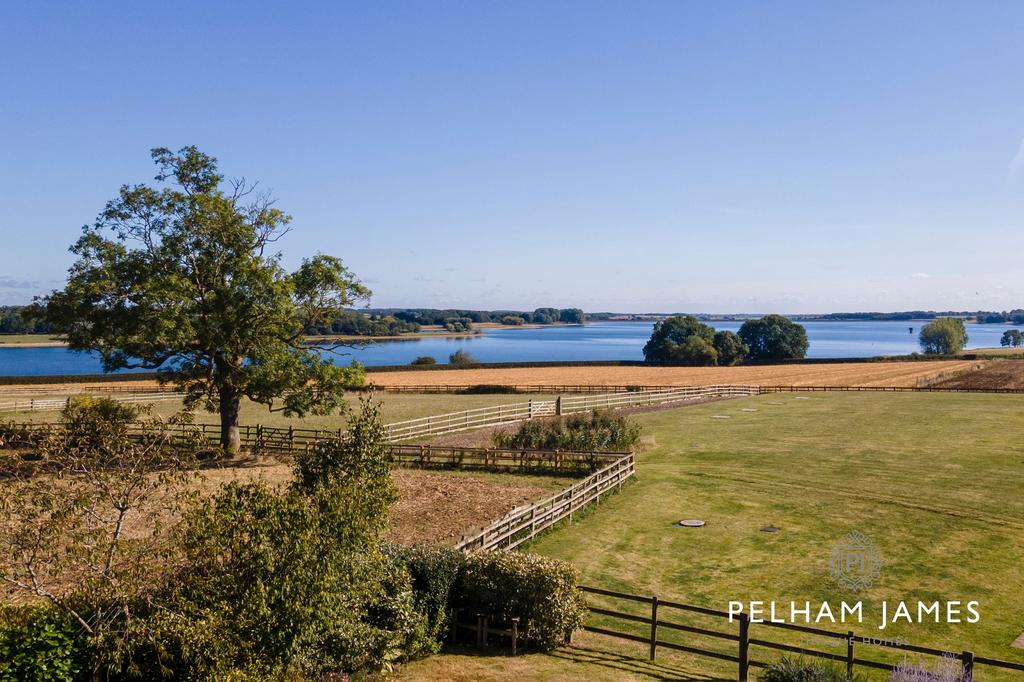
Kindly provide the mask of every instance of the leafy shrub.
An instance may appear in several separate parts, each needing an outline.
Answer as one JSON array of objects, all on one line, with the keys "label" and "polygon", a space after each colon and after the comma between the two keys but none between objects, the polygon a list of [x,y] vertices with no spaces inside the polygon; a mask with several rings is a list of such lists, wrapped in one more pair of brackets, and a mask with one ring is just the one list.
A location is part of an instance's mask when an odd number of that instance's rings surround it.
[{"label": "leafy shrub", "polygon": [[507,551],[468,554],[455,601],[456,607],[489,614],[499,618],[520,617],[520,634],[526,644],[544,650],[549,650],[564,642],[568,634],[582,625],[586,610],[585,602],[576,586],[576,571],[569,563],[533,554]]},{"label": "leafy shrub", "polygon": [[250,676],[317,678],[334,672],[375,671],[388,668],[393,662],[430,647],[425,618],[416,611],[410,574],[395,567],[379,550],[380,538],[387,525],[387,508],[397,498],[388,470],[388,452],[377,405],[364,399],[362,413],[354,419],[346,436],[319,443],[314,450],[297,457],[294,482],[283,493],[262,483],[230,484],[186,517],[181,536],[184,568],[168,585],[157,601],[159,637],[155,637],[148,661],[159,660],[184,678],[209,678],[240,671]]},{"label": "leafy shrub", "polygon": [[70,620],[51,607],[6,608],[0,615],[0,682],[62,682],[73,680],[81,670],[80,661],[83,653],[76,635],[76,629]]},{"label": "leafy shrub", "polygon": [[859,678],[851,678],[843,671],[829,663],[784,657],[764,670],[760,678],[761,682],[852,682]]},{"label": "leafy shrub", "polygon": [[479,384],[466,387],[458,392],[462,394],[517,394],[521,392],[514,386],[508,385],[486,384]]},{"label": "leafy shrub", "polygon": [[421,544],[413,546],[387,545],[385,551],[395,563],[405,568],[411,577],[417,611],[426,617],[427,632],[434,642],[433,650],[437,650],[450,625],[449,613],[453,606],[454,591],[464,570],[466,558],[462,552],[446,546]]},{"label": "leafy shrub", "polygon": [[410,364],[418,366],[427,365],[436,365],[437,361],[434,357],[428,356],[419,356],[413,360]]},{"label": "leafy shrub", "polygon": [[634,446],[639,439],[641,427],[623,416],[615,416],[607,412],[596,411],[586,414],[580,414],[549,420],[534,420],[526,422],[514,433],[496,433],[494,437],[495,445],[502,448],[589,451],[626,450]]},{"label": "leafy shrub", "polygon": [[449,364],[456,366],[472,366],[480,363],[466,351],[462,350],[459,350],[449,356]]}]

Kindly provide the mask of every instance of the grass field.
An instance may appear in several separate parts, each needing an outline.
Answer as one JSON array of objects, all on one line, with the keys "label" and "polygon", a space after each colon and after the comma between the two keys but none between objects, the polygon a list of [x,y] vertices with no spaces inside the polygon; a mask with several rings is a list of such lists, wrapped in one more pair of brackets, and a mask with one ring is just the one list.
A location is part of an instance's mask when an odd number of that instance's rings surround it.
[{"label": "grass field", "polygon": [[2,334],[0,337],[0,346],[9,345],[36,346],[57,346],[64,345],[62,341],[58,338],[48,334]]},{"label": "grass field", "polygon": [[795,364],[725,367],[682,367],[604,366],[472,369],[367,373],[367,382],[380,386],[441,385],[466,386],[480,384],[536,385],[701,385],[721,383],[800,386],[915,386],[921,380],[974,367],[979,362],[964,360],[863,362],[816,364]]},{"label": "grass field", "polygon": [[[1024,662],[1024,651],[1011,645],[1024,631],[1024,451],[1024,396],[933,394],[815,394],[805,399],[784,393],[636,415],[654,445],[639,455],[637,480],[570,527],[557,528],[528,549],[574,562],[586,584],[726,610],[729,600],[864,602],[864,623],[822,627],[935,647]],[[547,679],[735,679],[735,665],[710,659],[659,651],[657,665],[644,670],[645,646],[587,634],[581,648],[535,659]],[[884,565],[877,581],[864,592],[841,589],[829,575],[828,562],[834,545],[855,529],[878,545]],[[981,621],[975,624],[898,624],[879,631],[881,601],[980,600]],[[518,664],[499,658],[479,658],[460,664],[442,655],[411,667],[410,679],[516,679]],[[841,654],[842,650],[815,638],[754,625],[751,635]],[[734,654],[735,644],[662,630],[661,638]],[[737,627],[716,618],[673,616],[674,621],[730,632]],[[995,673],[981,667],[977,680],[1019,679],[1020,673]],[[707,520],[704,529],[684,529],[672,525],[684,517]],[[607,621],[606,627],[644,635],[646,626]],[[607,601],[605,607],[646,613],[620,601]],[[778,654],[754,647],[753,657],[772,661]],[[774,535],[758,531],[769,524],[782,530]],[[879,648],[865,646],[863,651],[880,660]]]},{"label": "grass field", "polygon": [[[532,399],[552,399],[553,396],[530,394],[452,395],[384,394],[375,394],[373,399],[383,401],[382,416],[386,423],[477,408],[522,402]],[[240,420],[242,424],[262,424],[266,426],[286,427],[290,425],[303,428],[336,429],[345,425],[347,421],[346,415],[308,416],[304,418],[286,417],[280,412],[269,412],[265,406],[243,400]],[[30,421],[47,422],[57,420],[59,413],[47,411],[0,412],[0,421]],[[181,410],[181,403],[174,401],[153,402],[153,411],[157,414],[169,415]],[[220,423],[217,414],[195,409],[196,422],[213,424]],[[369,394],[348,394],[346,401],[357,410],[360,398]],[[30,396],[36,398],[62,397],[59,393]],[[28,397],[12,395],[11,399],[24,400]],[[0,400],[4,399],[0,389]]]}]

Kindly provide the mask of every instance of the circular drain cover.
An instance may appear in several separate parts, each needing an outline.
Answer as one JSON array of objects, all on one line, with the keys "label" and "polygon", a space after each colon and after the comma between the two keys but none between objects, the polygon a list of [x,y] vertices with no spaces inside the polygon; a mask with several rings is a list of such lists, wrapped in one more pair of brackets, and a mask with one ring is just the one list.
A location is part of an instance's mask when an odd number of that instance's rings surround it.
[{"label": "circular drain cover", "polygon": [[680,520],[677,525],[684,527],[703,527],[706,521],[694,519]]},{"label": "circular drain cover", "polygon": [[780,531],[780,529],[776,527],[772,526],[766,526],[759,529],[761,532],[770,533],[776,533]]}]

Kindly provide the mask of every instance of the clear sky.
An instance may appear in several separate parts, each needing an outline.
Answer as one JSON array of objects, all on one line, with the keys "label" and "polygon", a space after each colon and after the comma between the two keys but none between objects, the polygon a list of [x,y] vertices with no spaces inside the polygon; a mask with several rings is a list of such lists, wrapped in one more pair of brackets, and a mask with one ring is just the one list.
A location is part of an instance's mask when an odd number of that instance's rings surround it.
[{"label": "clear sky", "polygon": [[151,180],[150,147],[194,144],[219,158],[225,174],[260,180],[296,220],[282,247],[287,265],[318,250],[339,256],[375,290],[374,306],[517,308],[580,306],[588,310],[726,312],[1024,308],[1024,2],[481,2],[466,2],[259,3],[9,2],[0,4],[0,303],[19,303],[60,284],[72,257],[65,250],[123,183]]}]

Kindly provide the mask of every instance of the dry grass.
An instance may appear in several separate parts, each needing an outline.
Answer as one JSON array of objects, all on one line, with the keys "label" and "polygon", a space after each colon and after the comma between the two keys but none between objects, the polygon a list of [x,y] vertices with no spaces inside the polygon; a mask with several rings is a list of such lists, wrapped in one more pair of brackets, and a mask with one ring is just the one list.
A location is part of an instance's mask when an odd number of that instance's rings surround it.
[{"label": "dry grass", "polygon": [[931,384],[932,386],[946,388],[989,388],[1024,389],[1024,360],[1006,359],[988,362],[978,370],[954,375]]},{"label": "dry grass", "polygon": [[[569,484],[569,479],[556,477],[477,472],[469,473],[449,471],[393,470],[392,475],[400,497],[390,510],[390,525],[386,536],[388,540],[408,544],[421,542],[452,544],[467,530],[484,525],[502,516],[516,507],[549,495]],[[274,487],[283,487],[292,477],[292,465],[268,460],[249,460],[243,458],[229,466],[206,469],[187,486],[200,499],[213,495],[226,483],[262,481]],[[152,508],[145,507],[131,514],[126,521],[125,536],[130,539],[150,537],[157,522],[168,524],[177,520],[177,514],[165,505],[157,505]],[[32,601],[28,595],[0,585],[0,604],[17,604]],[[7,487],[16,483],[0,483],[0,494]]]},{"label": "dry grass", "polygon": [[970,369],[977,362],[966,360],[923,361],[817,364],[797,364],[727,367],[557,367],[384,372],[368,374],[368,381],[378,386],[453,385],[465,386],[483,384],[528,385],[692,385],[727,383],[756,385],[815,386],[915,386],[918,382],[940,374]]}]

